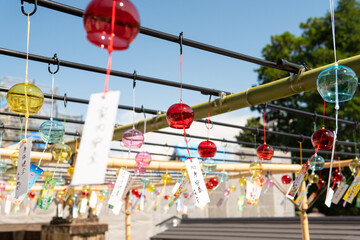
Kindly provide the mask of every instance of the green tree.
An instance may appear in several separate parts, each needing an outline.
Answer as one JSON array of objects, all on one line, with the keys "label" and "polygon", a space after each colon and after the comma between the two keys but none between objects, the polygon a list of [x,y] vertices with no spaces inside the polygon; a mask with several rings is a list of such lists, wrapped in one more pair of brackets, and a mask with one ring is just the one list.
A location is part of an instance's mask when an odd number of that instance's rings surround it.
[{"label": "green tree", "polygon": [[[296,63],[301,64],[305,63],[312,68],[319,67],[334,62],[334,57],[331,27],[330,12],[323,17],[310,18],[305,22],[300,24],[300,28],[302,32],[301,36],[296,36],[288,32],[278,35],[272,36],[270,43],[263,48],[262,54],[265,59],[276,62],[280,58]],[[340,0],[335,11],[336,39],[337,53],[338,60],[360,54],[360,3],[355,0]],[[271,130],[311,136],[314,131],[313,126],[314,119],[275,110],[266,110],[266,119],[268,126]],[[322,113],[323,109],[323,100],[316,90],[314,90],[287,98],[276,100],[271,103],[301,110],[312,112]],[[357,92],[352,100],[340,105],[339,118],[355,121],[360,118],[360,98]],[[261,67],[255,70],[258,74],[258,84],[264,84],[290,75],[286,72],[264,67]],[[286,146],[299,147],[299,142],[295,139],[273,135],[267,136],[267,142],[273,145],[281,145]],[[353,135],[354,127],[347,125],[339,125],[339,140],[353,140]],[[253,141],[252,133],[246,131],[240,132],[237,138],[240,141]],[[334,104],[326,104],[326,115],[334,116]],[[259,120],[249,118],[247,126],[257,127],[261,127]],[[337,151],[354,151],[353,148],[337,145]],[[334,122],[325,121],[325,126],[327,129],[334,130],[335,126]],[[326,214],[338,214],[340,210],[331,208]],[[302,147],[312,148],[311,141],[305,141]],[[320,118],[316,120],[317,129],[321,128],[322,121]],[[262,107],[255,107],[251,110],[263,111]],[[312,154],[304,154],[304,158],[310,157]],[[293,156],[299,156],[299,153],[293,152]],[[331,156],[323,156],[327,159]],[[321,206],[320,210],[325,210]],[[258,143],[262,141],[258,139]]]}]

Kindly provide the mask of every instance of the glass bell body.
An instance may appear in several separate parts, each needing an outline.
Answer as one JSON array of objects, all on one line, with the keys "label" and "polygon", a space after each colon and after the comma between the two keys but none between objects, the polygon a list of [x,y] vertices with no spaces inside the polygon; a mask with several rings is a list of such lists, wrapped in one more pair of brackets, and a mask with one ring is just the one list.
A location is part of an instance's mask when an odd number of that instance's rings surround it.
[{"label": "glass bell body", "polygon": [[224,170],[222,171],[218,174],[218,179],[219,177],[220,182],[227,182],[229,180],[230,176],[228,172]]},{"label": "glass bell body", "polygon": [[311,170],[316,171],[322,170],[324,168],[325,160],[322,156],[315,154],[317,155],[313,156],[309,163],[310,167]]},{"label": "glass bell body", "polygon": [[290,184],[291,180],[292,180],[290,176],[288,175],[283,175],[281,179],[282,183],[285,184]]},{"label": "glass bell body", "polygon": [[135,160],[138,166],[139,167],[141,168],[149,166],[150,162],[151,164],[152,157],[151,159],[151,154],[147,152],[140,152],[136,155]]},{"label": "glass bell body", "polygon": [[162,175],[161,180],[163,183],[170,183],[172,180],[172,176],[168,173],[166,173]]},{"label": "glass bell body", "polygon": [[261,144],[257,149],[257,155],[259,159],[264,160],[271,160],[274,154],[274,150],[272,146],[267,144]]},{"label": "glass bell body", "polygon": [[14,166],[17,166],[18,165],[19,151],[16,151],[14,152],[10,155],[11,164]]},{"label": "glass bell body", "polygon": [[309,177],[309,183],[312,184],[318,184],[318,183],[320,179],[319,180],[319,175],[318,175],[314,172],[312,172]]},{"label": "glass bell body", "polygon": [[63,138],[65,133],[65,129],[64,125],[60,122],[56,120],[49,120],[44,122],[40,125],[39,132],[40,136],[43,141],[49,143],[54,143],[62,141]]},{"label": "glass bell body", "polygon": [[217,177],[213,177],[209,179],[209,182],[214,186],[212,187],[216,187],[219,183],[218,178]]},{"label": "glass bell body", "polygon": [[36,196],[35,192],[31,191],[28,193],[29,198],[32,199]]},{"label": "glass bell body", "polygon": [[274,185],[274,181],[271,179],[267,179],[265,183],[266,187],[269,188],[273,187]]},{"label": "glass bell body", "polygon": [[154,192],[156,190],[156,186],[153,184],[149,184],[147,188],[149,192]]},{"label": "glass bell body", "polygon": [[145,174],[146,170],[146,169],[144,166],[143,168],[139,166],[136,164],[135,165],[135,166],[133,170],[134,170],[134,174],[137,175],[141,174]]},{"label": "glass bell body", "polygon": [[11,112],[16,113],[21,115],[25,115],[29,112],[29,115],[33,115],[38,113],[42,106],[44,101],[44,97],[42,91],[36,86],[31,84],[19,83],[10,88],[7,94],[7,102]]},{"label": "glass bell body", "polygon": [[[87,7],[84,16],[84,27],[87,33],[87,38],[90,42],[99,47],[108,49],[110,42],[110,38],[112,31],[112,14],[113,0],[92,0]],[[138,12],[134,5],[128,0],[116,0],[115,7],[115,19],[113,41],[113,50],[124,50],[128,48],[130,43],[134,40],[139,31],[140,25],[140,20]]]},{"label": "glass bell body", "polygon": [[253,176],[260,176],[262,171],[262,167],[260,163],[256,161],[252,163],[249,166],[250,172],[252,175]]},{"label": "glass bell body", "polygon": [[355,174],[357,173],[360,167],[360,162],[358,158],[356,156],[356,158],[351,160],[349,164],[349,168],[352,173]]},{"label": "glass bell body", "polygon": [[322,150],[330,150],[332,147],[334,139],[334,137],[333,133],[329,130],[322,128],[324,129],[320,129],[314,132],[311,138],[311,141],[314,148],[318,148]]},{"label": "glass bell body", "polygon": [[143,177],[140,179],[142,186],[146,187],[149,186],[150,182],[150,178],[147,177]]},{"label": "glass bell body", "polygon": [[181,102],[180,102],[169,107],[168,111],[167,112],[167,121],[169,125],[171,128],[180,129],[188,129],[192,123],[194,118],[194,113],[191,107]]},{"label": "glass bell body", "polygon": [[46,181],[47,178],[52,178],[53,176],[53,172],[46,170],[47,171],[43,171],[43,174],[42,172],[41,176],[44,182],[45,181]]},{"label": "glass bell body", "polygon": [[13,176],[9,178],[7,182],[10,186],[16,186],[16,182],[17,180],[16,176]]},{"label": "glass bell body", "polygon": [[340,182],[343,178],[344,177],[343,174],[336,169],[335,168],[335,172],[334,170],[331,175],[331,180],[334,182]]},{"label": "glass bell body", "polygon": [[242,175],[239,179],[239,181],[238,181],[240,186],[242,186],[240,187],[246,186],[247,179],[243,176]]},{"label": "glass bell body", "polygon": [[236,186],[232,184],[232,186],[231,184],[229,188],[230,192],[232,192],[236,191]]},{"label": "glass bell body", "polygon": [[326,182],[325,180],[321,179],[320,179],[317,184],[318,188],[320,189],[325,187],[327,183]]},{"label": "glass bell body", "polygon": [[56,178],[56,186],[64,186],[66,184],[66,180],[64,178],[60,177],[58,178]]},{"label": "glass bell body", "polygon": [[136,129],[130,129],[126,131],[125,131],[123,135],[122,136],[122,141],[124,146],[128,148],[134,149],[138,149],[139,148],[143,145],[144,141],[144,136],[142,132]]},{"label": "glass bell body", "polygon": [[4,162],[0,160],[0,174],[2,174],[6,173],[7,169],[7,164]]},{"label": "glass bell body", "polygon": [[115,185],[115,181],[110,180],[107,184],[108,189],[111,190],[113,189]]},{"label": "glass bell body", "polygon": [[70,166],[67,171],[69,177],[72,177],[74,172],[74,167],[72,166]]},{"label": "glass bell body", "polygon": [[337,66],[332,66],[327,68],[320,73],[317,79],[317,89],[319,93],[325,101],[331,103],[335,103],[336,99],[336,77],[338,84],[338,98],[339,102],[343,102],[351,100],[357,88],[358,83],[358,79],[355,72],[351,69],[345,66],[339,65]]},{"label": "glass bell body", "polygon": [[202,168],[205,173],[215,172],[216,171],[217,163],[213,160],[210,158],[206,158],[205,161],[202,162]]},{"label": "glass bell body", "polygon": [[0,192],[7,190],[6,189],[6,183],[2,181],[0,183]]},{"label": "glass bell body", "polygon": [[207,140],[202,142],[201,142],[198,147],[198,151],[199,155],[203,158],[210,158],[215,156],[217,149],[216,144],[211,141]]},{"label": "glass bell body", "polygon": [[58,143],[53,146],[51,151],[52,153],[53,158],[57,161],[62,161],[60,162],[66,163],[68,162],[72,154],[71,147],[66,144],[62,142],[60,143]]}]

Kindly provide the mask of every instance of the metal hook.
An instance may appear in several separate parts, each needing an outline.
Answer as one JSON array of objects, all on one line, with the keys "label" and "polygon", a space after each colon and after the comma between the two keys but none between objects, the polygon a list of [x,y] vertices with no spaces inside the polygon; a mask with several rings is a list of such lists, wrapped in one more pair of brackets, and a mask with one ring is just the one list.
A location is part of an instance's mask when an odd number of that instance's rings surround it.
[{"label": "metal hook", "polygon": [[304,141],[304,137],[301,133],[300,139],[301,137],[301,141],[299,142],[303,143]]},{"label": "metal hook", "polygon": [[56,74],[59,70],[60,62],[58,58],[57,59],[57,54],[55,53],[52,59],[54,59],[54,64],[58,65],[57,66],[57,68],[55,72],[52,72],[50,69],[50,63],[48,63],[48,69],[49,73],[54,74]]},{"label": "metal hook", "polygon": [[27,13],[25,12],[23,4],[24,4],[24,0],[21,0],[21,9],[22,13],[26,16],[29,16],[27,15],[32,16],[37,10],[37,0],[34,0],[34,8],[32,12],[31,13]]},{"label": "metal hook", "polygon": [[79,132],[77,129],[75,133],[76,135],[77,136],[81,136],[80,132]]},{"label": "metal hook", "polygon": [[0,133],[2,136],[5,132],[5,127],[4,122],[0,120],[0,127],[1,131],[0,129]]},{"label": "metal hook", "polygon": [[206,120],[205,125],[208,130],[212,129],[214,125],[212,121],[210,120],[212,119],[207,119],[207,122]]},{"label": "metal hook", "polygon": [[179,35],[180,50],[180,54],[182,55],[183,51],[183,33],[182,31]]},{"label": "metal hook", "polygon": [[141,104],[141,113],[142,111],[144,115],[144,119],[146,119],[146,114],[144,108],[143,104],[142,106]]},{"label": "metal hook", "polygon": [[136,86],[136,82],[137,74],[136,70],[134,70],[133,75],[133,88],[137,87]]},{"label": "metal hook", "polygon": [[67,105],[67,95],[65,92],[64,97],[64,106],[66,109]]}]

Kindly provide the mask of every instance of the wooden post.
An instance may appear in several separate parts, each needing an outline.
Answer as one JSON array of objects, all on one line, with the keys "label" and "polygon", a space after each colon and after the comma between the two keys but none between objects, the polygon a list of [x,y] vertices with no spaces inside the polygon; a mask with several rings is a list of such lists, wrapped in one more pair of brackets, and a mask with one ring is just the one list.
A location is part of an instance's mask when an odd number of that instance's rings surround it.
[{"label": "wooden post", "polygon": [[125,235],[126,233],[125,239],[127,240],[131,240],[131,217],[129,207],[129,191],[126,196],[125,207]]},{"label": "wooden post", "polygon": [[[301,209],[301,213],[300,220],[301,218],[302,236],[302,240],[310,240],[309,228],[309,224],[307,212],[308,206],[307,197],[305,194],[303,201]],[[304,180],[302,183],[301,190],[302,192],[306,191],[306,184]]]}]

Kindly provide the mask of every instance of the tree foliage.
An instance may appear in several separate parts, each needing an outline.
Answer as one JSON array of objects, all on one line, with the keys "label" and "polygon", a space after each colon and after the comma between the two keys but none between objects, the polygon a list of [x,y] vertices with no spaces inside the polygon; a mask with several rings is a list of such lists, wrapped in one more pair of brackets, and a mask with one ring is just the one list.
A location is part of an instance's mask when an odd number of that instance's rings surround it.
[{"label": "tree foliage", "polygon": [[[288,31],[280,35],[271,36],[270,43],[263,48],[262,53],[264,59],[275,62],[281,58],[296,63],[301,64],[305,63],[312,68],[323,66],[334,62],[334,56],[331,27],[330,12],[323,17],[317,17],[311,18],[299,25],[302,32],[300,36],[296,36]],[[343,59],[360,54],[360,3],[355,0],[340,0],[335,11],[336,41],[337,53],[337,59]],[[311,136],[314,131],[313,124],[315,120],[317,125],[317,129],[321,128],[322,123],[321,116],[317,119],[312,119],[307,117],[292,114],[281,111],[267,109],[266,114],[266,122],[271,130]],[[323,109],[323,100],[316,90],[314,90],[287,98],[276,100],[271,103],[310,112],[322,113]],[[339,118],[355,121],[360,120],[360,99],[358,91],[352,100],[340,105]],[[258,74],[258,83],[263,84],[271,82],[284,77],[288,77],[289,73],[282,71],[265,67],[261,67],[255,70]],[[299,147],[298,140],[274,135],[268,135],[267,142],[272,145],[281,145],[286,146]],[[353,140],[354,126],[344,125],[339,125],[339,129],[338,140]],[[249,132],[242,132],[236,137],[240,141],[249,141],[253,142],[253,134]],[[326,115],[334,116],[334,104],[326,103]],[[249,119],[247,125],[253,127],[261,127],[260,119]],[[354,152],[353,148],[337,145],[337,151],[343,151]],[[325,127],[334,131],[335,123],[330,121],[325,121]],[[304,141],[303,147],[312,148],[311,141]],[[327,211],[327,214],[338,214],[339,210],[336,209]],[[262,107],[255,107],[251,110],[263,111]],[[304,155],[305,159],[312,154]],[[293,155],[297,156],[300,154],[294,152]],[[327,159],[331,156],[323,156]],[[322,211],[324,208],[318,206]],[[261,142],[259,138],[257,142]]]}]

